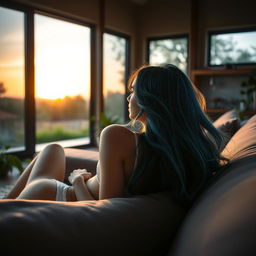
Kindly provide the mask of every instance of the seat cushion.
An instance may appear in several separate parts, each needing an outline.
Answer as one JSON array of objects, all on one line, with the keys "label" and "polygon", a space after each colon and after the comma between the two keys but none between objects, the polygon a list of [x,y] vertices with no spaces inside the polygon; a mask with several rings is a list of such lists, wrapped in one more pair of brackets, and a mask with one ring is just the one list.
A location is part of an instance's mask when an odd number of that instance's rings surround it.
[{"label": "seat cushion", "polygon": [[117,256],[166,255],[171,241],[175,234],[179,225],[184,217],[185,211],[174,203],[171,199],[170,194],[165,192],[143,196],[139,196],[132,198],[114,198],[106,200],[96,201],[64,202],[13,200],[0,200],[0,231],[1,250],[8,252],[8,255],[89,255],[99,256],[106,255]]},{"label": "seat cushion", "polygon": [[241,158],[248,155],[255,154],[256,146],[256,115],[255,115],[249,119],[244,126],[240,128],[227,144],[222,153],[224,156],[232,160],[239,158]]},{"label": "seat cushion", "polygon": [[94,175],[95,175],[96,171],[96,167],[99,157],[98,149],[96,148],[85,149],[65,148],[64,151],[65,151],[66,161],[66,178],[68,177],[70,172],[75,169],[81,169],[85,168],[86,169]]}]

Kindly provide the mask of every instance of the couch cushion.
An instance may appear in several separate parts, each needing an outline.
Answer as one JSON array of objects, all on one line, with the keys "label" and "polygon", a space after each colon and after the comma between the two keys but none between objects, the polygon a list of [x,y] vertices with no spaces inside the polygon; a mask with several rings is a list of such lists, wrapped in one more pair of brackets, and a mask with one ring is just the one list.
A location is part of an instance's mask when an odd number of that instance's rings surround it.
[{"label": "couch cushion", "polygon": [[234,109],[227,112],[222,115],[216,120],[213,123],[216,128],[220,130],[224,133],[228,135],[229,138],[231,138],[237,131],[240,127],[240,120],[238,112]]},{"label": "couch cushion", "polygon": [[98,149],[96,148],[85,149],[65,148],[64,151],[65,151],[66,159],[66,178],[68,177],[70,172],[75,169],[81,169],[85,168],[94,175],[96,172],[96,167],[99,157]]},{"label": "couch cushion", "polygon": [[35,201],[17,200],[0,200],[0,231],[1,250],[8,252],[8,255],[89,255],[99,256],[106,255],[117,256],[166,255],[171,240],[174,236],[178,226],[181,222],[184,216],[185,211],[181,208],[174,204],[170,197],[169,193],[160,193],[144,196],[139,196],[132,198],[115,198],[107,200],[95,201],[65,202]]},{"label": "couch cushion", "polygon": [[256,115],[255,115],[249,119],[244,126],[240,128],[227,144],[222,153],[224,156],[232,160],[246,156],[250,154],[255,154],[256,146]]},{"label": "couch cushion", "polygon": [[256,114],[234,135],[224,150],[224,155],[231,158],[230,164],[226,166],[221,177],[206,191],[202,195],[186,217],[179,232],[174,248],[169,254],[175,256],[201,256],[230,255],[234,256],[247,255],[256,255],[255,239],[256,235],[256,223],[255,219],[256,207]]},{"label": "couch cushion", "polygon": [[226,175],[216,182],[198,201],[186,217],[184,221],[177,237],[174,249],[169,252],[168,256],[223,256],[242,256],[244,255],[249,256],[256,255],[255,236],[256,238],[256,223],[255,219],[256,215],[256,154],[232,161],[226,171]]}]

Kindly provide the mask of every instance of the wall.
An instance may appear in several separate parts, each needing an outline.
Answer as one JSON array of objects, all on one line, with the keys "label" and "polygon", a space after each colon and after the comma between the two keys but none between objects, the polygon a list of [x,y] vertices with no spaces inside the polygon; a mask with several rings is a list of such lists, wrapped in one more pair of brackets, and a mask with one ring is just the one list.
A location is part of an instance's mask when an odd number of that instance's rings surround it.
[{"label": "wall", "polygon": [[[256,7],[256,0],[213,0],[198,0],[197,27],[197,34],[196,61],[196,68],[199,69],[207,68],[206,64],[207,42],[207,35],[208,31],[256,26],[256,17],[255,13]],[[174,0],[170,1],[164,0],[148,0],[144,6],[140,7],[139,24],[138,36],[136,65],[139,66],[145,62],[146,58],[146,39],[153,36],[176,35],[186,33],[190,33],[191,16],[190,11],[192,0]],[[240,95],[241,86],[241,82],[248,78],[245,76],[234,76],[236,77],[225,76],[209,77],[199,78],[200,88],[208,99],[211,107],[214,103],[209,100],[214,100],[224,98],[230,101],[236,102],[245,97]]]}]

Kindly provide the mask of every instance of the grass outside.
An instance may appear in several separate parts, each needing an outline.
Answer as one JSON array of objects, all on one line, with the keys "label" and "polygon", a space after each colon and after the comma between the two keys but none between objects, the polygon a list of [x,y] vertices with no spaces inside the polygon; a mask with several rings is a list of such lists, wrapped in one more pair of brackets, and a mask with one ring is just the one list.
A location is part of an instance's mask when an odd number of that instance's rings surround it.
[{"label": "grass outside", "polygon": [[36,133],[36,143],[43,143],[55,141],[72,139],[79,138],[87,137],[88,135],[88,128],[85,128],[77,131],[73,130],[66,129],[60,126],[56,126],[51,129],[45,129],[41,130]]}]

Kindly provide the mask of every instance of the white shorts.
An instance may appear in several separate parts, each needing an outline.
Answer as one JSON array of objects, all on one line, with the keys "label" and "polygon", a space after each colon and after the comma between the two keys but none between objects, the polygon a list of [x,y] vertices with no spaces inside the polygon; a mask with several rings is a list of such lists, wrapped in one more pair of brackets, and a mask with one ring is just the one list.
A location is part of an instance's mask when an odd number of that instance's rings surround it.
[{"label": "white shorts", "polygon": [[67,192],[70,187],[66,184],[55,179],[51,179],[54,180],[56,183],[56,201],[67,201],[67,197],[66,196]]}]

